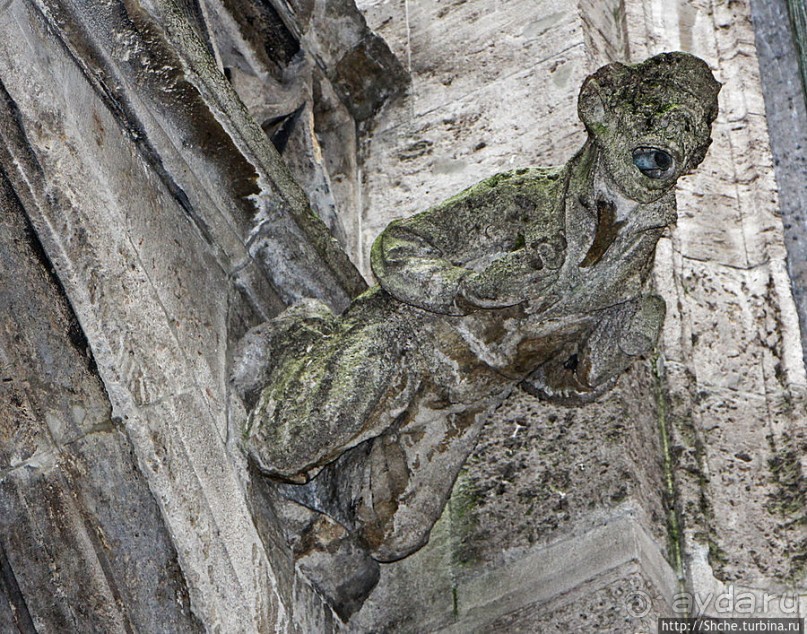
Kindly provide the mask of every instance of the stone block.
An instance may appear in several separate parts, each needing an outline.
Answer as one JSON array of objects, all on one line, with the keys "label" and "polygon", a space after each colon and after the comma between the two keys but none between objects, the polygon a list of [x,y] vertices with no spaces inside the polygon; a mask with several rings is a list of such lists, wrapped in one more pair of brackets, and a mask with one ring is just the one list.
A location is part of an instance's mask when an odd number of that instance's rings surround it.
[{"label": "stone block", "polygon": [[[438,530],[429,546],[397,566],[397,570],[384,571],[376,594],[351,623],[351,631],[384,631],[392,627],[401,632],[491,632],[579,631],[586,624],[598,624],[608,632],[633,632],[655,624],[656,617],[672,615],[669,600],[676,588],[676,577],[652,540],[629,514],[614,516],[610,521],[542,546],[537,546],[494,566],[475,570],[459,564],[451,554],[449,529],[458,519],[446,512],[437,526]],[[413,613],[409,607],[413,600],[429,609]]]},{"label": "stone block", "polygon": [[[804,406],[786,398],[769,395],[755,395],[704,386],[695,387],[694,377],[685,375],[680,367],[670,366],[667,373],[671,445],[679,503],[689,565],[708,566],[710,573],[722,582],[771,589],[802,579],[804,572],[800,568],[805,545],[798,520],[803,484],[798,456],[803,439]],[[704,554],[702,563],[698,557],[701,548]]]},{"label": "stone block", "polygon": [[[582,43],[582,33],[578,13],[559,0],[521,0],[491,3],[478,1],[449,3],[431,0],[410,5],[408,19],[413,54],[411,67],[414,113],[417,118],[444,107],[457,99],[478,93],[480,85],[485,87],[531,68],[539,75],[547,72],[535,67],[552,58],[563,57],[570,48]],[[560,84],[564,84],[571,69],[565,67],[551,79]],[[499,96],[507,94],[507,101],[522,102],[517,95],[510,96],[510,91],[500,89]],[[451,38],[439,37],[445,31],[452,34]],[[580,84],[571,76],[570,83],[576,87]],[[514,83],[524,80],[518,77],[507,82]],[[518,116],[508,120],[518,123]],[[580,69],[580,79],[586,69]]]},{"label": "stone block", "polygon": [[656,631],[658,618],[674,614],[665,595],[669,592],[669,587],[658,587],[641,571],[641,565],[629,563],[578,585],[575,590],[545,603],[539,602],[521,608],[473,630],[447,629],[448,632],[472,631],[477,632],[506,632],[510,634],[532,634],[536,632],[551,634],[565,634],[569,632],[605,632],[616,634],[649,634]]},{"label": "stone block", "polygon": [[692,368],[699,385],[721,388],[759,395],[765,393],[765,379],[762,366],[763,350],[758,339],[758,326],[750,298],[764,296],[768,278],[764,269],[747,271],[691,260],[684,260],[681,281],[686,314],[691,323],[692,343]]},{"label": "stone block", "polygon": [[410,71],[410,31],[408,19],[409,6],[406,0],[357,0],[356,5],[364,16],[370,29],[385,40],[390,49],[406,69]]}]

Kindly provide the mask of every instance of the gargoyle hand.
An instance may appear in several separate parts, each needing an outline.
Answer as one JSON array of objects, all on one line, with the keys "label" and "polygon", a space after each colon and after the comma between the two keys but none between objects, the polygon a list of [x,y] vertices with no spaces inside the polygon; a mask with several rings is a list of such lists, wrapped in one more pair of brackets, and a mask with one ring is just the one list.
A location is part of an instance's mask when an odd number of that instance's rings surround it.
[{"label": "gargoyle hand", "polygon": [[468,274],[460,283],[457,304],[461,306],[466,305],[472,308],[501,308],[515,305],[533,298],[556,280],[565,255],[565,240],[562,234],[557,234],[551,238],[540,237],[496,260],[481,272]]}]

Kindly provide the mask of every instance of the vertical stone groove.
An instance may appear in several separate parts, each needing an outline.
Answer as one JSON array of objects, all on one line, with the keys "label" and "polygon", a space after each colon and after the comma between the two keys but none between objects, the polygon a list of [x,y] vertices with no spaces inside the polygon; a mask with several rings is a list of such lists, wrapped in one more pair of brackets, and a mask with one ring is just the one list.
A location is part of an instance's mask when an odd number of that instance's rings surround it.
[{"label": "vertical stone groove", "polygon": [[37,632],[27,606],[7,557],[5,551],[2,541],[0,541],[0,584],[12,607],[15,623],[21,634],[36,634]]}]

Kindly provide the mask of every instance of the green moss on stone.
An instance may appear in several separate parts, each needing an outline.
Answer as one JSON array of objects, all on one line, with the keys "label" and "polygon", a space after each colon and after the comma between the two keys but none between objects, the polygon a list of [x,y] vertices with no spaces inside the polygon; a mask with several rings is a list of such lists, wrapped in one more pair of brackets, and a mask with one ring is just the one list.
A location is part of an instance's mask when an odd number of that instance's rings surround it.
[{"label": "green moss on stone", "polygon": [[807,487],[801,468],[800,458],[794,450],[788,449],[776,453],[768,462],[768,467],[770,471],[772,480],[776,486],[776,494],[770,499],[768,507],[771,512],[778,515],[793,518],[802,518],[807,517],[806,491]]},{"label": "green moss on stone", "polygon": [[467,470],[463,469],[457,479],[449,503],[449,508],[451,524],[452,564],[459,566],[467,566],[476,560],[473,545],[473,537],[478,525],[477,510],[481,503],[480,494],[469,476]]}]

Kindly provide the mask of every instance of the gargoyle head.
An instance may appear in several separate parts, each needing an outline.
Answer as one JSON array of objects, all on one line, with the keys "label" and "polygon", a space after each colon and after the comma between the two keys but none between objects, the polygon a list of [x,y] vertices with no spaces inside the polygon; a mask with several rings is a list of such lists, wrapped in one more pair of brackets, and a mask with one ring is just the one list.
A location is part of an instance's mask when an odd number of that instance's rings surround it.
[{"label": "gargoyle head", "polygon": [[718,110],[717,96],[721,86],[703,60],[685,53],[675,52],[657,55],[638,65],[610,64],[601,68],[584,82],[579,95],[578,112],[590,136],[598,148],[611,184],[629,199],[644,203],[652,202],[671,190],[680,176],[692,170],[702,161],[711,142],[710,131]]}]

